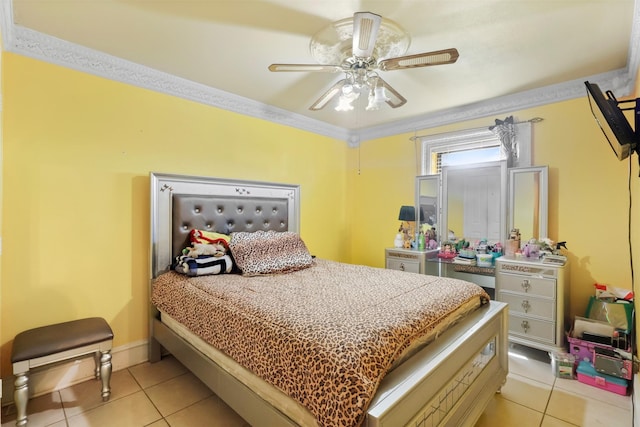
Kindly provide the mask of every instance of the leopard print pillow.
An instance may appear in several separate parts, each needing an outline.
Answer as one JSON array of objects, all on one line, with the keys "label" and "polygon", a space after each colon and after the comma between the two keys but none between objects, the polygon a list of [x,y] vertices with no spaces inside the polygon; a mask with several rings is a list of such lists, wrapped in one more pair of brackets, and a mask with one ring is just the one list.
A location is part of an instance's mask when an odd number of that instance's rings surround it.
[{"label": "leopard print pillow", "polygon": [[312,258],[305,244],[297,234],[293,232],[257,231],[252,233],[248,232],[238,232],[232,233],[229,247],[237,266],[245,276],[285,273],[310,267],[313,262]]}]

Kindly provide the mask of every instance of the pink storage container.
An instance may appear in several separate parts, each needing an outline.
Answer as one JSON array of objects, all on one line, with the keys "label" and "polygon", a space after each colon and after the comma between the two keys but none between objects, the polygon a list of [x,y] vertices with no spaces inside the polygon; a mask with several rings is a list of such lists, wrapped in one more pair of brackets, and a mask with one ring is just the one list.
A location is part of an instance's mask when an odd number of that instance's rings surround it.
[{"label": "pink storage container", "polygon": [[628,381],[623,379],[599,373],[596,371],[591,363],[585,361],[581,361],[578,366],[577,371],[577,379],[582,383],[621,395],[627,395],[628,385]]},{"label": "pink storage container", "polygon": [[[567,336],[567,339],[569,343],[569,353],[575,357],[576,362],[581,361],[587,361],[593,364],[594,360],[594,348],[598,347],[606,349],[611,349],[612,347],[608,345],[595,343],[590,341],[586,341],[581,339],[572,337],[570,332]],[[630,352],[631,348],[626,350]]]}]

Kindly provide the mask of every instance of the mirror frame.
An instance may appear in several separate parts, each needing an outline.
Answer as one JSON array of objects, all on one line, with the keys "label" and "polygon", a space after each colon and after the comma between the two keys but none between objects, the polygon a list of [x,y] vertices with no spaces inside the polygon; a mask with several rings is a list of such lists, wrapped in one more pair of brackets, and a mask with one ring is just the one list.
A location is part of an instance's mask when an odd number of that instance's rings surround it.
[{"label": "mirror frame", "polygon": [[[540,235],[535,238],[539,239],[548,237],[548,166],[538,166],[534,167],[518,167],[509,169],[509,181],[508,224],[507,232],[515,227],[514,209],[517,190],[515,182],[518,175],[524,174],[539,173],[540,179],[539,200],[540,200],[538,213],[539,223],[539,231]],[[522,237],[528,239],[529,237],[524,236]]]}]

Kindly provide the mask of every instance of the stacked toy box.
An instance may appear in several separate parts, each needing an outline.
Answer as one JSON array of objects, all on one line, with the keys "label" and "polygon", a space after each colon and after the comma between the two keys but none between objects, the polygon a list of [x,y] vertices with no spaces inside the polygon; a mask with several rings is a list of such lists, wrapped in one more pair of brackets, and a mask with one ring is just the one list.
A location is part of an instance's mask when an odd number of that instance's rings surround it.
[{"label": "stacked toy box", "polygon": [[575,358],[577,378],[580,382],[622,395],[626,395],[629,391],[629,382],[633,375],[633,360],[632,329],[633,307],[631,302],[592,297],[586,312],[586,317],[576,316],[572,330],[568,335],[569,353]]},{"label": "stacked toy box", "polygon": [[621,395],[627,395],[629,384],[628,380],[609,375],[604,374],[597,371],[592,364],[586,361],[582,361],[578,364],[577,371],[577,378],[580,382]]}]

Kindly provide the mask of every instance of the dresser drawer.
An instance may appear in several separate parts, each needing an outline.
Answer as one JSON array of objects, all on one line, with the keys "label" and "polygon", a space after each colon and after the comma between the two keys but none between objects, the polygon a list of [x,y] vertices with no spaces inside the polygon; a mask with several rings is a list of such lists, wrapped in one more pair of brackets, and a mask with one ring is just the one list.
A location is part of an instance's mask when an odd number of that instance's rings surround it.
[{"label": "dresser drawer", "polygon": [[555,322],[545,321],[513,314],[510,311],[509,318],[509,334],[532,340],[536,340],[544,343],[555,344]]},{"label": "dresser drawer", "polygon": [[404,260],[400,260],[391,258],[387,258],[386,263],[386,268],[389,269],[397,270],[415,273],[420,273],[420,262],[416,262]]},{"label": "dresser drawer", "polygon": [[556,280],[520,275],[516,275],[504,273],[499,273],[497,279],[499,281],[498,288],[501,291],[508,291],[521,293],[525,293],[529,295],[545,297],[554,299],[556,296]]},{"label": "dresser drawer", "polygon": [[549,320],[555,320],[556,312],[556,305],[554,300],[539,298],[527,295],[499,292],[498,296],[498,300],[509,304],[509,309],[510,313],[518,314],[542,318]]}]

